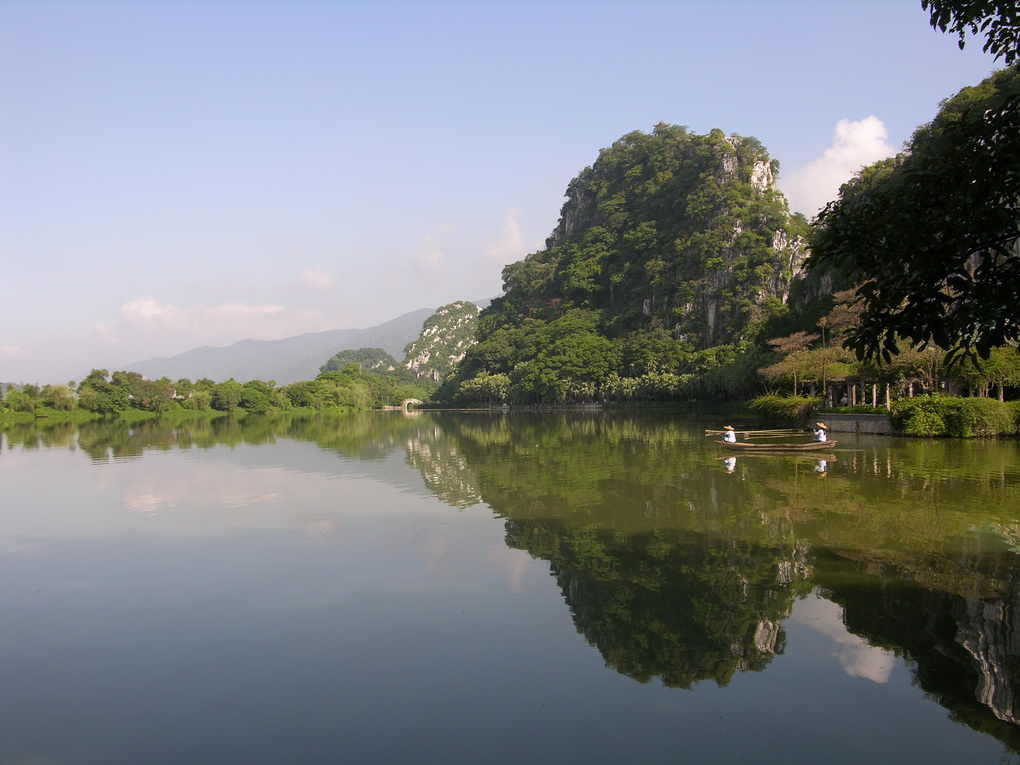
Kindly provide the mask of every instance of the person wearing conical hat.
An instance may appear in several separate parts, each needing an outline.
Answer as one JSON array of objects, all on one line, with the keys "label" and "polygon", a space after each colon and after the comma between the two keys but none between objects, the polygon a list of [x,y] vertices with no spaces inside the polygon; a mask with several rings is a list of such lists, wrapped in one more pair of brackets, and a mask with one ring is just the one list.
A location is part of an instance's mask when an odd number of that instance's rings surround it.
[{"label": "person wearing conical hat", "polygon": [[733,427],[729,425],[723,427],[726,432],[722,436],[723,441],[729,443],[735,443],[737,439],[735,431]]},{"label": "person wearing conical hat", "polygon": [[814,429],[814,438],[815,442],[827,442],[827,427],[824,423],[816,422]]}]

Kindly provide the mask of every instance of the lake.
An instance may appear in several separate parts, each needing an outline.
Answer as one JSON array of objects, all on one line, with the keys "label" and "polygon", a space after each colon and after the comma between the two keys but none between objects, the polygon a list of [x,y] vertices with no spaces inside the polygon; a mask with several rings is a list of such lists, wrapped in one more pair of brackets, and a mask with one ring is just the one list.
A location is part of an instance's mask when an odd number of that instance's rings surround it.
[{"label": "lake", "polygon": [[717,418],[614,414],[386,413],[341,417],[224,419],[172,425],[163,422],[9,427],[0,443],[0,757],[2,765],[184,763],[1020,763],[1020,445],[1014,440],[937,441],[840,434],[830,455],[726,458],[704,431],[725,424]]}]

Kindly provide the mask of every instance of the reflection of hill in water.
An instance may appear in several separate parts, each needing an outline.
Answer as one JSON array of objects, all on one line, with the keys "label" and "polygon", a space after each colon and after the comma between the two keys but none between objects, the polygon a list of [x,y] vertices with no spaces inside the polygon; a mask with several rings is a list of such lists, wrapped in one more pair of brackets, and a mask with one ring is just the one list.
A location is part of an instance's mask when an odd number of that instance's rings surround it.
[{"label": "reflection of hill in water", "polygon": [[[7,445],[79,447],[95,460],[134,458],[149,450],[271,443],[282,438],[316,443],[315,464],[286,465],[293,470],[356,470],[418,492],[426,489],[451,506],[464,508],[483,502],[506,521],[507,544],[549,562],[579,630],[613,668],[642,682],[658,677],[667,685],[685,687],[709,678],[723,685],[738,671],[763,669],[784,646],[783,624],[798,593],[817,586],[845,609],[845,623],[855,633],[910,660],[919,685],[961,721],[1019,749],[1020,601],[1016,552],[1020,538],[1020,469],[1015,444],[863,441],[819,478],[810,459],[740,459],[733,474],[726,473],[698,423],[622,416],[424,415],[372,414],[343,417],[222,419],[171,425],[157,421],[139,424],[9,428],[5,433]],[[393,461],[402,454],[411,472],[393,473]]]},{"label": "reflection of hill in water", "polygon": [[799,458],[743,460],[733,475],[725,473],[698,431],[669,423],[622,417],[517,417],[444,421],[443,437],[453,440],[480,497],[507,521],[507,543],[549,561],[579,630],[615,669],[642,681],[658,676],[667,684],[684,687],[706,678],[724,684],[734,671],[761,669],[783,646],[782,624],[797,594],[816,584],[845,609],[845,623],[855,633],[910,660],[920,686],[965,723],[1020,749],[1017,694],[1020,647],[1016,554],[1020,500],[1020,467],[1012,444],[911,442],[892,450],[887,439],[845,455],[820,479],[813,461]]},{"label": "reflection of hill in water", "polygon": [[547,523],[507,520],[507,543],[549,561],[578,629],[602,654],[608,666],[644,683],[658,676],[666,686],[687,688],[705,679],[725,686],[736,671],[763,670],[774,655],[782,652],[785,640],[781,624],[789,615],[804,569],[793,550],[744,546],[683,534],[605,535],[591,528],[566,530]]},{"label": "reflection of hill in water", "polygon": [[[846,627],[872,644],[888,648],[910,660],[918,685],[952,713],[957,720],[998,738],[1015,750],[1020,749],[1020,706],[1017,696],[1020,662],[1020,590],[1016,582],[1015,556],[1003,552],[971,555],[976,575],[1003,583],[997,596],[970,597],[912,580],[909,574],[893,567],[842,558],[828,551],[816,554],[814,580],[825,589],[829,597],[844,607]],[[998,578],[1003,573],[1009,581]]]}]

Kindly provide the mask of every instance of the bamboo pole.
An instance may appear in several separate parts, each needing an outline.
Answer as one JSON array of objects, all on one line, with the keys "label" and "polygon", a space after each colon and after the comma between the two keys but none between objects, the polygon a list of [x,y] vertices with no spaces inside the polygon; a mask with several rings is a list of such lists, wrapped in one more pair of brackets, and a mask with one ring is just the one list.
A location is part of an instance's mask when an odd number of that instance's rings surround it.
[{"label": "bamboo pole", "polygon": [[[806,431],[803,429],[792,429],[750,430],[734,430],[738,435],[749,436],[776,436],[803,435]],[[705,429],[705,436],[722,435],[729,431],[723,430],[719,430]]]}]

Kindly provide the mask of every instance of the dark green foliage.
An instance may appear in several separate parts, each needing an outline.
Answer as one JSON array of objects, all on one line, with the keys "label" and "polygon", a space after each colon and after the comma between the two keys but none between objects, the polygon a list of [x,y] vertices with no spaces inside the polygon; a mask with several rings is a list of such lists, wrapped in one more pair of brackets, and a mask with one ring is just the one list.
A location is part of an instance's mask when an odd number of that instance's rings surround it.
[{"label": "dark green foliage", "polygon": [[115,372],[111,380],[107,380],[108,374],[106,369],[98,370],[94,369],[82,381],[78,387],[78,404],[81,408],[94,413],[105,416],[118,414],[128,408],[130,392],[128,386],[124,383],[130,383],[131,379],[125,372]]},{"label": "dark green foliage", "polygon": [[909,435],[928,436],[970,437],[1004,435],[1016,432],[1015,414],[1010,407],[996,400],[985,398],[955,398],[936,395],[930,395],[900,400],[894,403],[891,414],[891,421],[896,428]]},{"label": "dark green foliage", "polygon": [[231,378],[230,380],[217,384],[212,391],[212,397],[211,404],[213,409],[225,412],[233,412],[240,406],[243,389],[242,385]]},{"label": "dark green foliage", "polygon": [[398,363],[389,353],[380,348],[361,348],[352,350],[342,350],[329,359],[320,369],[320,373],[339,371],[349,362],[356,362],[365,369],[383,372],[391,371],[397,369]]},{"label": "dark green foliage", "polygon": [[756,398],[748,404],[751,411],[765,419],[768,423],[800,425],[815,411],[822,405],[821,397],[805,396],[784,396],[773,393],[767,393]]},{"label": "dark green foliage", "polygon": [[930,22],[933,28],[958,35],[959,47],[964,49],[966,33],[985,36],[984,52],[993,54],[997,59],[1002,57],[1007,67],[1020,59],[1020,6],[1013,0],[922,0],[921,7],[930,12]]},{"label": "dark green foliage", "polygon": [[269,385],[261,381],[256,380],[245,383],[242,387],[239,398],[239,406],[251,414],[263,414],[274,408],[273,391]]},{"label": "dark green foliage", "polygon": [[993,347],[1016,343],[1020,336],[1020,177],[1020,71],[1016,66],[995,74],[976,87],[966,88],[944,103],[936,119],[916,132],[907,153],[872,165],[841,189],[840,198],[827,206],[817,219],[809,264],[812,269],[832,269],[857,284],[864,309],[859,325],[850,332],[846,343],[863,358],[890,358],[898,352],[901,338],[919,345],[933,343],[955,355],[974,352],[986,358]]}]

